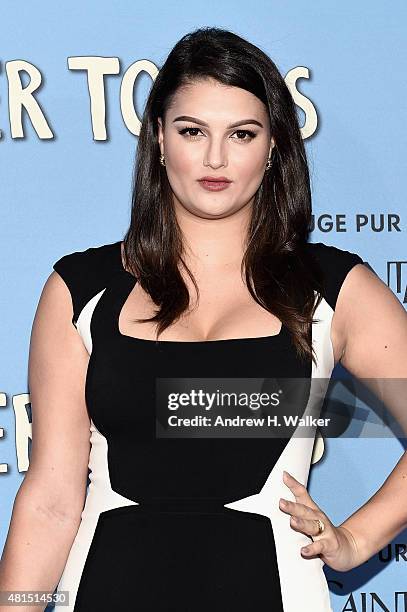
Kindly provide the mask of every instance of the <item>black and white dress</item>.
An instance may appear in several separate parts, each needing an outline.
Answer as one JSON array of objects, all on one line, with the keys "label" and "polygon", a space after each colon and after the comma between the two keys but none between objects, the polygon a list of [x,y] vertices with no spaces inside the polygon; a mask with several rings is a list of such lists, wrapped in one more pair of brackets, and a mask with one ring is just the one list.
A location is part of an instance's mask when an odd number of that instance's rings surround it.
[{"label": "black and white dress", "polygon": [[331,322],[342,283],[352,267],[364,261],[356,254],[320,243],[308,243],[323,268],[325,283],[324,295],[315,313],[312,338],[318,364],[298,360],[287,329],[283,324],[279,333],[271,336],[207,341],[159,341],[136,338],[120,333],[118,324],[119,314],[137,279],[122,267],[120,241],[64,255],[53,266],[70,289],[74,312],[72,320],[90,356],[86,380],[86,401],[91,423],[90,432],[89,487],[80,525],[57,589],[70,591],[67,612],[135,611],[140,612],[293,612],[333,612],[321,558],[305,559],[299,550],[312,540],[291,528],[289,516],[279,509],[279,497],[296,500],[283,481],[283,469],[306,485],[313,459],[324,443],[319,430],[309,437],[294,434],[289,438],[190,438],[167,439],[155,437],[154,389],[156,377],[224,378],[296,377],[329,381],[334,365],[333,349],[330,336]]}]

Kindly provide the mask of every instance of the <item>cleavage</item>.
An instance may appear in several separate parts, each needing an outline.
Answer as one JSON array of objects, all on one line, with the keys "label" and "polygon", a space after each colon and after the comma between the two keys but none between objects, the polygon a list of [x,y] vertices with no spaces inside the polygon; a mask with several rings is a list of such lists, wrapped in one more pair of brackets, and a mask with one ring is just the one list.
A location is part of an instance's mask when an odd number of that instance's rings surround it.
[{"label": "cleavage", "polygon": [[[228,287],[220,287],[203,290],[200,286],[200,297],[198,305],[195,298],[189,309],[183,313],[181,317],[162,332],[159,340],[184,341],[201,341],[220,340],[234,338],[259,337],[277,335],[281,330],[281,322],[278,318],[256,303],[243,284],[231,286],[229,282]],[[150,318],[158,308],[140,285],[136,282],[121,309],[119,315],[119,330],[121,334],[132,337],[150,340],[156,340],[156,323],[132,322],[136,318]],[[196,293],[194,289],[192,294],[196,299]]]}]

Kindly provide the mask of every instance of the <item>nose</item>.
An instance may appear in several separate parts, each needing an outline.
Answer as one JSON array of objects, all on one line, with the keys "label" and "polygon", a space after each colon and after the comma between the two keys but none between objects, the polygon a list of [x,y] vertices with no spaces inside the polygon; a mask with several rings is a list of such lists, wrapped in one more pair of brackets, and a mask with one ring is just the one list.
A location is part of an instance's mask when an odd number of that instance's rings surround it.
[{"label": "nose", "polygon": [[227,168],[227,158],[225,150],[224,144],[221,139],[209,139],[208,146],[205,155],[203,163],[205,167],[209,166],[210,167],[216,169],[223,166]]}]

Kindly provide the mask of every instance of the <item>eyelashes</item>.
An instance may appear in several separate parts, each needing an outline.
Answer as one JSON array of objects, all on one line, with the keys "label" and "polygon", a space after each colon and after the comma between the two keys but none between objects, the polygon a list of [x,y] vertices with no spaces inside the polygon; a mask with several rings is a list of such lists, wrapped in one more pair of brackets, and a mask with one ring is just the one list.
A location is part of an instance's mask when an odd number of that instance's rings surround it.
[{"label": "eyelashes", "polygon": [[[179,135],[183,135],[187,134],[187,138],[190,140],[196,140],[198,137],[198,135],[192,135],[187,133],[193,131],[202,131],[196,127],[188,126],[178,131]],[[234,138],[244,143],[249,142],[255,138],[257,134],[250,130],[237,130],[233,133],[238,133],[245,134],[249,138]]]}]

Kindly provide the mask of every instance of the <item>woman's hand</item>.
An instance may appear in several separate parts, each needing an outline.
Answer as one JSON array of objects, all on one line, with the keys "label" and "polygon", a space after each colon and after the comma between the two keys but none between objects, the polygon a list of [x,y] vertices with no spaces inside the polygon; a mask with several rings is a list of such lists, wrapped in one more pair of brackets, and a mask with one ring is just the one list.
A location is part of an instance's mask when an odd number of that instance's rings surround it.
[{"label": "woman's hand", "polygon": [[[352,535],[346,528],[334,526],[327,516],[312,499],[305,486],[284,470],[283,480],[295,496],[296,502],[280,499],[280,509],[287,514],[291,515],[290,524],[293,529],[309,536],[314,541],[299,551],[305,558],[320,557],[322,561],[334,570],[347,571],[359,565],[357,544]],[[321,520],[325,526],[323,532],[318,536],[319,526],[317,519]],[[281,502],[286,501],[286,506]]]}]

